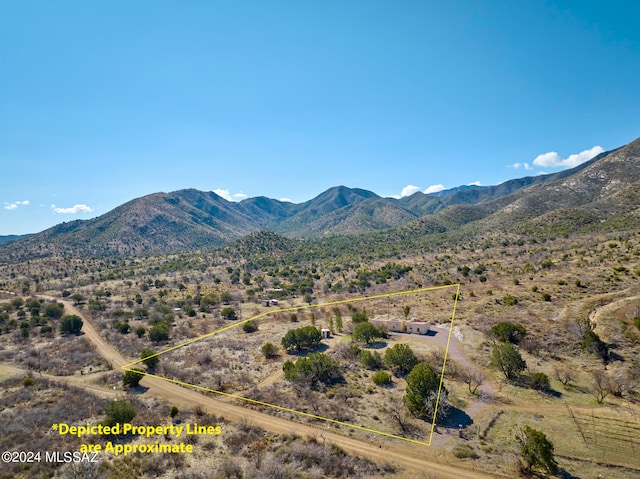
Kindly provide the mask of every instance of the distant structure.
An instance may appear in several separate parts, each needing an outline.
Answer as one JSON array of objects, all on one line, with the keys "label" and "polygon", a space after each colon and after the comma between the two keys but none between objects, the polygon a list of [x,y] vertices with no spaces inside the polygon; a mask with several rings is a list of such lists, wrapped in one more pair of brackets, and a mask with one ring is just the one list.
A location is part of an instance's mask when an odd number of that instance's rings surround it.
[{"label": "distant structure", "polygon": [[330,329],[324,328],[321,329],[322,338],[325,339],[330,339],[331,337],[331,333]]},{"label": "distant structure", "polygon": [[370,322],[377,327],[381,328],[389,332],[396,332],[426,335],[430,330],[430,322],[413,320],[384,319],[380,318],[373,318]]},{"label": "distant structure", "polygon": [[279,305],[279,300],[275,299],[263,299],[262,302],[262,306],[268,307],[271,306],[275,306]]}]

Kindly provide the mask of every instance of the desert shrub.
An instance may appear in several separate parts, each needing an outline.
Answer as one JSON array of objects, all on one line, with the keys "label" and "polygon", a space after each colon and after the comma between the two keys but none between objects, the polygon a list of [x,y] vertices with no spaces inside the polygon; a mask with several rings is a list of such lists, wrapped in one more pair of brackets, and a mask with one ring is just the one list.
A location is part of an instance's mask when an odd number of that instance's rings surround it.
[{"label": "desert shrub", "polygon": [[[52,304],[48,304],[45,308],[45,316],[48,318],[57,319],[62,317],[64,308],[64,304],[54,303]],[[39,302],[38,305],[39,308]],[[31,308],[34,309],[36,308]]]},{"label": "desert shrub", "polygon": [[271,359],[277,356],[278,354],[278,350],[277,346],[273,345],[272,343],[268,342],[263,345],[261,349],[262,353],[266,359]]},{"label": "desert shrub", "polygon": [[156,352],[148,348],[144,348],[141,352],[141,358],[146,366],[151,369],[155,368],[158,364],[160,359],[156,354]]},{"label": "desert shrub", "polygon": [[461,459],[476,459],[479,457],[478,455],[471,446],[464,444],[456,445],[453,450],[453,454],[456,458]]},{"label": "desert shrub", "polygon": [[584,338],[581,345],[585,350],[598,356],[605,362],[608,360],[608,348],[606,344],[601,339],[595,331],[590,330],[585,333]]},{"label": "desert shrub", "polygon": [[506,321],[496,323],[490,330],[493,336],[503,342],[509,342],[517,345],[526,334],[526,329],[522,325]]},{"label": "desert shrub", "polygon": [[518,304],[518,298],[515,297],[509,294],[508,294],[503,297],[503,301],[505,305],[509,306],[513,306],[517,304]]},{"label": "desert shrub", "polygon": [[140,381],[144,376],[144,371],[137,368],[131,370],[127,370],[123,376],[122,380],[125,387],[137,387]]},{"label": "desert shrub", "polygon": [[226,320],[234,320],[238,319],[238,317],[236,311],[231,307],[226,307],[222,309],[221,313],[220,313],[222,318]]},{"label": "desert shrub", "polygon": [[383,360],[381,355],[376,351],[372,352],[367,350],[361,350],[358,355],[358,359],[362,365],[368,369],[374,370],[379,369],[383,367]]},{"label": "desert shrub", "polygon": [[154,325],[149,331],[149,339],[154,342],[158,342],[165,341],[169,339],[169,325],[163,322],[161,322]]},{"label": "desert shrub", "polygon": [[113,328],[120,332],[122,334],[128,334],[130,330],[130,325],[128,321],[120,321],[119,319],[115,319],[112,323]]},{"label": "desert shrub", "polygon": [[375,385],[382,386],[390,384],[392,381],[392,375],[384,371],[376,371],[372,376],[371,378]]},{"label": "desert shrub", "polygon": [[537,390],[541,391],[545,391],[549,390],[550,386],[550,382],[548,377],[545,373],[540,372],[534,373],[531,377],[530,382],[531,388]]},{"label": "desert shrub", "polygon": [[323,353],[311,353],[306,357],[300,358],[294,363],[289,360],[284,363],[283,368],[285,378],[290,381],[309,383],[312,388],[330,384],[341,378],[338,362]]},{"label": "desert shrub", "polygon": [[255,322],[251,321],[248,321],[242,325],[243,332],[250,333],[257,331],[258,330],[258,326]]},{"label": "desert shrub", "polygon": [[116,401],[114,400],[107,405],[105,409],[106,418],[103,422],[103,425],[112,426],[118,423],[130,423],[133,418],[138,414],[135,409],[129,402],[120,400]]},{"label": "desert shrub", "polygon": [[75,334],[80,332],[83,324],[82,320],[79,316],[75,315],[69,315],[63,317],[60,321],[59,329],[62,334]]}]

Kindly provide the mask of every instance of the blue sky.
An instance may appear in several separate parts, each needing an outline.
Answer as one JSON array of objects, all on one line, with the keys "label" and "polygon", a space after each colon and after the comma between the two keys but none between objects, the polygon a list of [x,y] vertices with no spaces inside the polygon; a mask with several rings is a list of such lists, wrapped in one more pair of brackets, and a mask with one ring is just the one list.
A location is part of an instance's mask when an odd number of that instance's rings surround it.
[{"label": "blue sky", "polygon": [[190,188],[223,193],[233,200],[262,195],[302,203],[334,185],[366,188],[386,197],[471,183],[496,184],[511,178],[555,171],[580,162],[599,151],[622,146],[640,136],[640,28],[640,3],[625,1],[307,1],[112,1],[0,1],[0,235],[34,233],[61,222],[98,216],[128,200],[155,192]]}]

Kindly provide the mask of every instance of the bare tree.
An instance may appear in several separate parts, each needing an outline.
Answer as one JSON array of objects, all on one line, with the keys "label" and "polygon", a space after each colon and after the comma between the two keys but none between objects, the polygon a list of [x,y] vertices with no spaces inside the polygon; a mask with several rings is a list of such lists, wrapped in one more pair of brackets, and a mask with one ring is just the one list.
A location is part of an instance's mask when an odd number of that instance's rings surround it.
[{"label": "bare tree", "polygon": [[475,395],[477,393],[478,389],[484,382],[484,378],[483,374],[479,371],[475,370],[470,370],[461,372],[461,377],[465,384],[467,384],[470,393]]},{"label": "bare tree", "polygon": [[397,423],[403,433],[407,434],[410,430],[410,415],[408,411],[405,406],[401,402],[396,400],[390,405],[389,409],[391,418]]},{"label": "bare tree", "polygon": [[433,418],[434,414],[434,410],[437,406],[435,417],[436,423],[441,423],[448,415],[451,409],[451,406],[448,400],[448,391],[444,388],[441,389],[439,400],[437,400],[438,392],[434,391],[429,394],[425,400],[425,416],[428,418]]},{"label": "bare tree", "polygon": [[566,366],[562,366],[554,368],[554,372],[556,379],[562,383],[565,386],[574,379],[574,371],[570,368]]},{"label": "bare tree", "polygon": [[610,379],[604,371],[599,369],[596,369],[591,372],[591,380],[590,384],[589,393],[594,396],[599,404],[601,404],[611,391]]}]

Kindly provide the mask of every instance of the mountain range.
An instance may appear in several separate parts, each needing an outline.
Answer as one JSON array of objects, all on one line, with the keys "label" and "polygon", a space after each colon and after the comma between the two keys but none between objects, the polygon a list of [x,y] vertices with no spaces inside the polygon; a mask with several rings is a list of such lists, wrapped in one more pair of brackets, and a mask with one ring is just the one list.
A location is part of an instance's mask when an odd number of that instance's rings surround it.
[{"label": "mountain range", "polygon": [[224,244],[257,231],[268,230],[290,238],[314,238],[401,228],[414,234],[423,235],[464,228],[468,231],[496,229],[518,233],[530,233],[538,229],[556,232],[587,231],[602,227],[618,228],[640,224],[640,138],[628,145],[599,155],[586,163],[558,173],[514,179],[495,186],[482,187],[476,186],[459,187],[434,194],[417,193],[399,199],[382,197],[370,191],[342,186],[333,187],[307,202],[295,204],[262,197],[249,198],[239,202],[230,202],[213,193],[189,189],[165,193],[156,193],[132,200],[96,218],[62,223],[39,233],[0,244],[0,262],[35,256],[64,255],[154,254]]}]

